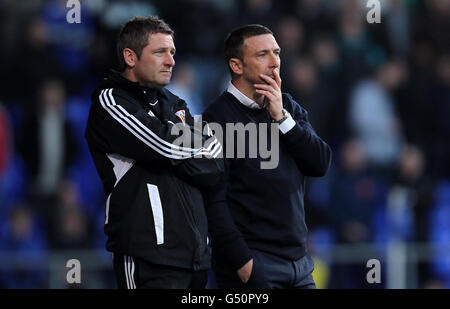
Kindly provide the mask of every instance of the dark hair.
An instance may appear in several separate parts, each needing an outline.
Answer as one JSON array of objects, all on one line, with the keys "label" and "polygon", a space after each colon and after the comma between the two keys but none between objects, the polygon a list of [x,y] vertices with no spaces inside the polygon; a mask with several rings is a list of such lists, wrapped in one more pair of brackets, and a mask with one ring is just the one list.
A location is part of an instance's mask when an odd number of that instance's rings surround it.
[{"label": "dark hair", "polygon": [[[225,57],[228,67],[228,63],[231,58],[237,58],[243,61],[243,56],[242,47],[243,43],[246,38],[260,35],[265,34],[274,34],[271,30],[264,26],[257,24],[250,24],[233,29],[227,36],[225,40]],[[230,68],[229,69],[231,73],[233,73]]]},{"label": "dark hair", "polygon": [[173,36],[174,32],[167,23],[158,17],[149,15],[148,17],[137,16],[122,25],[117,38],[117,53],[120,71],[124,71],[127,65],[124,60],[123,51],[125,48],[129,48],[134,51],[139,59],[144,47],[149,44],[149,34],[162,33],[168,34]]}]

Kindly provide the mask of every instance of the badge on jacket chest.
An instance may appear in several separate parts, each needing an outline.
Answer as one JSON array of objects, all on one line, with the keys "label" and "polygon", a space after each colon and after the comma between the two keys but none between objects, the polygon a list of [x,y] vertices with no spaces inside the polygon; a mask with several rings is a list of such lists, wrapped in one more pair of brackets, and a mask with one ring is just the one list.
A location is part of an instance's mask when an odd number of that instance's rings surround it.
[{"label": "badge on jacket chest", "polygon": [[179,110],[176,112],[175,113],[176,116],[181,120],[184,125],[185,123],[185,110],[183,109],[184,110]]}]

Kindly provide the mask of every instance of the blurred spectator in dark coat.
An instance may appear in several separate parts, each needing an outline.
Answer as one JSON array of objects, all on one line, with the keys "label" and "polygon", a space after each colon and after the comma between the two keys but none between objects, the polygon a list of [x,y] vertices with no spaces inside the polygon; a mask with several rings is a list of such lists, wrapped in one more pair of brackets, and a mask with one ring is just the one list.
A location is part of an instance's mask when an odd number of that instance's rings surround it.
[{"label": "blurred spectator in dark coat", "polygon": [[[367,165],[367,161],[362,144],[357,140],[349,140],[341,147],[339,162],[339,171],[335,176],[334,180],[331,185],[329,212],[329,220],[335,233],[337,242],[341,244],[362,244],[369,243],[372,239],[372,219],[376,208],[376,204],[381,191],[378,183],[376,179],[368,174]],[[340,262],[333,264],[329,288],[353,288],[368,287],[366,280],[366,271],[365,264],[355,263],[344,264]]]},{"label": "blurred spectator in dark coat", "polygon": [[336,136],[341,136],[345,135],[345,127],[343,119],[338,116],[342,109],[343,94],[340,84],[338,57],[338,51],[333,41],[327,37],[318,36],[309,47],[310,57],[302,57],[296,56],[290,60],[289,64],[286,68],[287,76],[283,79],[283,84],[286,89],[298,97],[300,101],[309,113],[309,119],[316,131],[321,136],[328,142],[332,142]]},{"label": "blurred spectator in dark coat", "polygon": [[435,143],[433,146],[433,157],[432,157],[434,165],[433,167],[438,177],[446,178],[450,178],[450,125],[450,50],[449,53],[438,57],[435,66],[435,76],[431,95],[428,102],[423,102],[423,104],[430,104],[434,112],[433,120],[435,120],[436,130],[433,139],[435,139]]},{"label": "blurred spectator in dark coat", "polygon": [[[290,64],[293,60],[301,55],[305,48],[304,44],[305,34],[305,30],[302,23],[298,18],[292,16],[288,16],[279,20],[277,25],[276,32],[278,40],[279,45],[283,53],[282,64]],[[281,77],[283,78],[287,75],[282,73]],[[289,66],[286,66],[287,69]]]},{"label": "blurred spectator in dark coat", "polygon": [[317,91],[319,104],[316,108],[317,114],[314,116],[320,118],[319,130],[321,130],[323,138],[333,144],[339,144],[343,142],[348,135],[346,123],[345,107],[346,105],[346,92],[341,85],[341,77],[342,67],[339,61],[338,49],[333,40],[328,35],[320,34],[313,39],[310,51],[312,59],[316,65],[318,73],[318,87],[319,91]]},{"label": "blurred spectator in dark coat", "polygon": [[19,139],[21,153],[28,167],[32,177],[32,184],[35,194],[39,196],[51,196],[55,194],[61,180],[64,176],[75,155],[76,151],[72,132],[64,116],[64,105],[66,100],[64,87],[60,81],[56,80],[48,80],[43,83],[40,89],[40,98],[39,111],[34,117],[27,119],[24,123],[23,134]]},{"label": "blurred spectator in dark coat", "polygon": [[398,93],[398,107],[399,115],[404,126],[404,134],[409,143],[417,144],[425,153],[428,158],[432,150],[432,145],[437,138],[434,118],[434,110],[432,105],[429,100],[433,92],[433,64],[435,55],[432,50],[431,43],[427,40],[417,40],[412,43],[411,57],[411,61],[409,66],[410,74],[404,89]]},{"label": "blurred spectator in dark coat", "polygon": [[[388,194],[390,202],[388,205],[391,214],[398,214],[397,219],[391,218],[390,222],[393,223],[398,220],[396,232],[402,233],[403,238],[408,238],[413,241],[421,243],[427,242],[429,238],[428,233],[429,228],[428,223],[428,214],[434,202],[434,184],[425,172],[426,170],[426,162],[423,154],[421,150],[415,146],[409,145],[402,150],[396,170],[395,176]],[[419,263],[419,285],[421,286],[428,278],[428,269],[426,263]],[[385,226],[386,229],[393,230],[392,228]]]},{"label": "blurred spectator in dark coat", "polygon": [[336,233],[338,242],[345,243],[357,243],[371,241],[371,222],[373,213],[375,209],[376,181],[368,174],[367,167],[367,160],[362,143],[357,140],[350,140],[343,145],[340,153],[339,168],[340,172],[336,175],[335,181],[333,181],[330,198],[330,221]]},{"label": "blurred spectator in dark coat", "polygon": [[364,12],[357,1],[343,1],[338,17],[337,25],[336,42],[340,53],[340,57],[343,67],[343,73],[341,77],[343,80],[343,86],[347,89],[353,86],[355,82],[366,76],[370,68],[379,63],[380,59],[385,56],[385,52],[375,43],[370,33],[367,29],[367,24]]},{"label": "blurred spectator in dark coat", "polygon": [[330,120],[329,116],[330,108],[328,98],[325,89],[327,88],[320,88],[319,73],[315,64],[308,58],[302,58],[298,57],[291,60],[291,65],[286,69],[289,71],[289,75],[287,79],[285,79],[285,87],[294,95],[299,98],[299,101],[308,112],[308,118],[318,134],[328,141],[329,135],[325,134],[327,124]]},{"label": "blurred spectator in dark coat", "polygon": [[407,200],[414,214],[415,227],[413,233],[413,239],[418,242],[426,242],[428,238],[427,231],[428,231],[427,214],[433,202],[434,190],[433,191],[434,184],[430,179],[426,173],[426,162],[422,151],[417,147],[413,145],[409,145],[402,150],[396,170],[395,176],[391,185],[391,190],[401,190],[405,200]]},{"label": "blurred spectator in dark coat", "polygon": [[450,54],[435,55],[428,41],[419,41],[414,44],[412,68],[413,72],[407,86],[400,95],[400,99],[399,111],[405,126],[405,134],[409,142],[416,144],[423,150],[428,163],[428,174],[435,178],[446,178],[450,177],[450,162],[448,159],[450,155],[450,145],[448,142],[450,138],[450,105],[447,103],[450,102]]},{"label": "blurred spectator in dark coat", "polygon": [[450,2],[447,0],[430,0],[428,1],[421,1],[422,6],[417,15],[413,20],[414,28],[414,34],[417,40],[422,40],[426,39],[430,41],[432,49],[438,54],[450,51],[450,36],[448,35],[450,32]]}]

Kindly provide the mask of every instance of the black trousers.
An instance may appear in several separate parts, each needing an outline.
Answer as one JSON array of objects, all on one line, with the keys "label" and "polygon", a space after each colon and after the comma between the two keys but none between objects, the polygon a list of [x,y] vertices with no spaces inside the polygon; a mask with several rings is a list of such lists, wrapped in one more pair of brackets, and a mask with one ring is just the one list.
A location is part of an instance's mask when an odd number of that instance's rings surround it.
[{"label": "black trousers", "polygon": [[156,265],[135,257],[114,254],[113,259],[114,267],[117,283],[119,289],[205,289],[208,279],[208,275],[207,270],[202,270],[198,271],[163,265]]},{"label": "black trousers", "polygon": [[225,265],[215,262],[213,268],[218,288],[261,289],[314,289],[316,288],[312,273],[314,269],[314,260],[307,254],[298,260],[292,261],[264,252],[256,250],[252,250],[253,254],[253,267],[251,275],[247,283],[243,283],[238,276],[236,271]]}]

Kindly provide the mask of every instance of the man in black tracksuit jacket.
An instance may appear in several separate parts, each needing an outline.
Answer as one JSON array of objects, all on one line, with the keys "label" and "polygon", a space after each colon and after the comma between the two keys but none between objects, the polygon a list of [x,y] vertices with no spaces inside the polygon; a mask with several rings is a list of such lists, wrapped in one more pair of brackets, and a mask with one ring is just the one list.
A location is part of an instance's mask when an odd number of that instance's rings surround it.
[{"label": "man in black tracksuit jacket", "polygon": [[[151,16],[135,18],[124,25],[118,39],[119,60],[125,69],[123,73],[112,71],[108,78],[94,91],[85,136],[107,197],[106,208],[105,232],[108,237],[106,248],[113,253],[115,272],[119,288],[203,288],[207,281],[207,270],[210,266],[210,254],[207,242],[207,223],[201,191],[219,182],[223,169],[223,161],[215,159],[221,150],[221,145],[214,136],[202,135],[201,130],[193,129],[194,121],[184,101],[162,87],[170,81],[171,70],[175,64],[173,57],[175,50],[171,28],[160,19]],[[181,137],[202,140],[200,147],[189,143],[180,145],[175,141]],[[173,131],[173,127],[180,124],[184,131]]]},{"label": "man in black tracksuit jacket", "polygon": [[[202,117],[210,123],[219,123],[225,134],[224,149],[230,146],[229,140],[233,140],[233,146],[239,142],[236,136],[225,131],[226,124],[239,123],[245,125],[258,124],[257,136],[248,136],[244,141],[246,158],[225,158],[225,172],[226,182],[207,194],[207,212],[214,260],[213,267],[219,288],[316,288],[311,274],[314,266],[306,248],[307,232],[304,209],[305,176],[323,176],[329,168],[331,157],[330,147],[314,132],[308,120],[307,113],[289,94],[281,92],[281,81],[279,77],[280,49],[271,31],[261,25],[249,25],[231,31],[225,43],[225,54],[233,77],[227,91],[208,107]],[[269,160],[262,157],[260,152],[256,158],[249,157],[251,139],[261,142],[267,142],[266,148],[279,153],[278,165],[274,168],[263,169],[261,163]],[[271,137],[271,124],[279,131],[279,147]],[[261,141],[261,134],[265,134],[267,140]],[[228,149],[223,152],[237,153]]]}]

